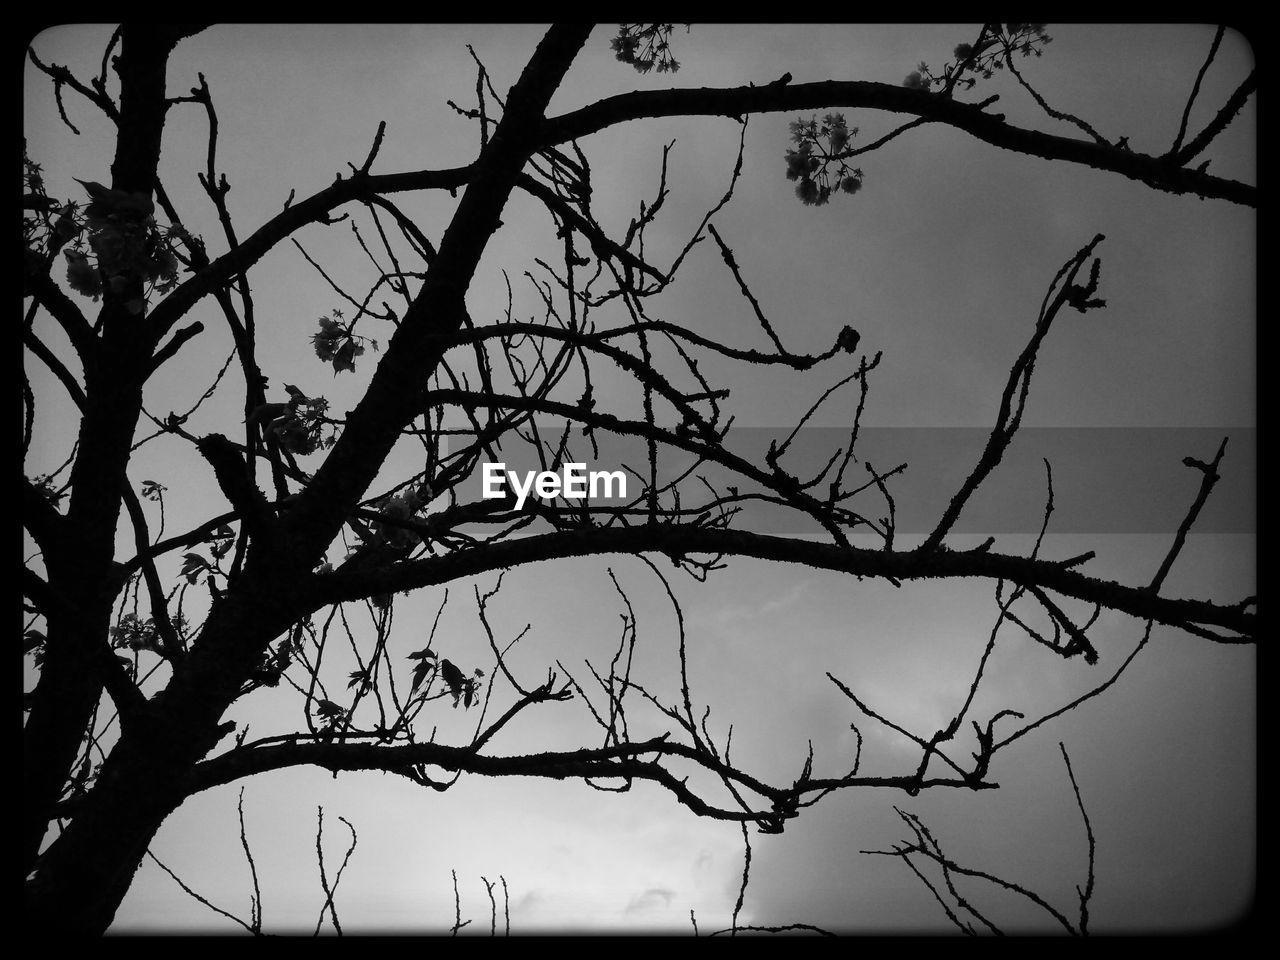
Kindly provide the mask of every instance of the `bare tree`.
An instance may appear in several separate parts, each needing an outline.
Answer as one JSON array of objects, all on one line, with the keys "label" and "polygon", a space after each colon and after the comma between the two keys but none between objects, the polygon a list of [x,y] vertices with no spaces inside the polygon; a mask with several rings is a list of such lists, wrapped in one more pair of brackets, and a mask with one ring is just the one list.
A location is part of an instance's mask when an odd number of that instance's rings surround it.
[{"label": "bare tree", "polygon": [[[89,933],[105,931],[164,819],[197,792],[289,766],[391,773],[440,792],[466,774],[580,780],[607,792],[648,780],[696,814],[743,825],[774,834],[822,798],[851,790],[976,791],[994,788],[993,764],[1004,747],[1109,688],[1160,625],[1218,644],[1255,642],[1254,598],[1219,601],[1171,595],[1161,589],[1218,477],[1228,441],[1207,461],[1187,458],[1200,486],[1159,569],[1141,582],[1115,582],[1087,572],[1092,553],[1052,558],[1042,548],[1054,508],[1052,467],[1047,463],[1044,521],[1030,554],[948,545],[958,519],[1016,439],[1040,356],[1055,324],[1105,307],[1101,236],[1085,236],[1044,269],[1043,301],[1015,306],[1025,317],[1023,344],[997,395],[999,410],[981,454],[926,536],[906,548],[896,530],[894,480],[906,465],[872,465],[854,452],[880,354],[849,325],[821,352],[796,351],[713,220],[736,193],[742,147],[723,195],[669,263],[645,252],[668,197],[666,150],[656,191],[622,231],[608,229],[594,207],[591,137],[630,121],[667,116],[732,117],[745,128],[757,113],[830,111],[795,123],[785,170],[802,202],[820,204],[864,186],[851,161],[927,124],[945,124],[997,148],[1114,173],[1160,191],[1254,206],[1257,188],[1209,173],[1201,158],[1257,86],[1251,73],[1198,134],[1189,132],[1190,100],[1170,148],[1147,154],[1050,105],[1017,66],[1049,40],[1040,24],[987,24],[939,70],[919,69],[899,85],[853,80],[636,91],[556,115],[548,106],[593,31],[580,25],[550,28],[504,95],[477,57],[473,104],[454,108],[474,123],[479,149],[465,166],[376,172],[387,124],[344,176],[243,230],[231,217],[213,88],[202,75],[179,97],[168,86],[191,83],[191,67],[169,63],[199,27],[125,26],[114,32],[96,76],[84,78],[30,50],[30,61],[50,79],[65,124],[89,104],[115,127],[110,183],[46,184],[37,156],[24,159],[24,455],[40,429],[73,448],[63,470],[25,480],[22,513],[30,556],[23,577],[27,679],[22,837],[26,924]],[[732,557],[750,557],[893,582],[975,577],[995,588],[995,619],[965,700],[939,730],[909,731],[839,675],[828,677],[862,722],[884,724],[917,744],[918,759],[899,771],[868,773],[858,754],[838,764],[800,755],[791,782],[771,782],[736,763],[688,678],[686,623],[665,564],[704,580]],[[678,625],[674,698],[632,674],[638,621],[624,584],[612,574],[622,626],[610,658],[580,667],[547,657],[534,675],[509,656],[516,642],[490,616],[503,580],[461,589],[456,582],[540,561],[621,554],[639,556],[669,599]],[[751,457],[731,449],[729,393],[702,371],[728,363],[824,376],[798,431],[841,386],[857,398],[845,441],[815,475],[788,464],[794,433]],[[310,345],[335,374],[369,375],[362,397],[344,417],[264,364],[254,290],[266,255],[292,241],[344,305],[320,321]],[[974,713],[985,666],[1001,631],[1020,631],[1069,666],[1105,660],[1089,630],[1105,609],[1140,623],[1141,641],[1079,698],[1029,717],[1009,709]],[[466,301],[481,259],[514,194],[533,198],[549,216],[558,259],[509,284],[503,316],[473,316]],[[608,500],[550,495],[475,497],[481,465],[524,456],[547,474],[593,459],[604,437],[627,439],[643,459],[622,466],[630,495]],[[662,316],[659,306],[697,244],[714,243],[764,347],[725,343]],[[125,472],[139,449],[148,444],[184,444],[214,476],[225,500],[193,528],[166,535],[163,515],[175,481],[134,486]],[[198,351],[211,303],[235,345],[194,408],[161,414],[144,407],[144,386]],[[198,235],[188,195],[160,177],[166,117],[176,110],[204,112],[209,130],[197,179],[222,235]],[[490,649],[485,663],[466,661],[421,624],[396,624],[396,605],[408,591],[430,591],[433,604],[472,603]],[[573,748],[509,754],[502,736],[540,710],[584,710],[596,731]],[[343,223],[374,279],[358,290],[336,281],[296,238]],[[1066,135],[1015,126],[974,85],[997,69],[1009,70]],[[612,40],[617,58],[642,70],[676,71],[672,25],[624,25]],[[247,695],[269,688],[294,711],[295,728],[255,737],[227,715]],[[963,909],[985,922],[950,884],[962,870],[917,817],[903,814],[914,840],[885,853],[935,863]],[[78,417],[74,438],[39,416],[32,381],[58,384]],[[908,117],[892,132],[860,147],[841,109]],[[753,532],[748,519],[759,505],[787,511],[821,537]],[[321,811],[316,842],[327,923],[341,930],[334,894],[350,851],[326,869]],[[237,422],[203,434],[190,425],[204,404],[238,389]],[[412,201],[431,192],[457,198],[442,236],[423,228]],[[438,742],[432,719],[451,707],[478,716],[469,739]],[[1220,29],[1190,95],[1193,101],[1224,34]],[[1086,932],[1088,895],[1082,892],[1080,918],[1069,930]],[[493,931],[498,925],[494,884],[486,879]],[[263,929],[258,894],[247,929]],[[540,317],[519,306],[531,291]],[[630,389],[598,389],[624,376]]]}]

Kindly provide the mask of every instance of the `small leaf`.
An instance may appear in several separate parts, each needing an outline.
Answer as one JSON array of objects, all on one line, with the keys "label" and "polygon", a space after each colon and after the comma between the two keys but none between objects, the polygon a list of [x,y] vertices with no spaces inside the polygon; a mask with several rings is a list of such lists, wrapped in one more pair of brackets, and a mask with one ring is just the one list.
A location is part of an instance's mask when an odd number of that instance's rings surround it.
[{"label": "small leaf", "polygon": [[180,571],[180,575],[184,576],[189,584],[194,584],[201,570],[209,567],[208,562],[200,554],[194,553],[187,553],[183,555],[184,557],[184,563]]},{"label": "small leaf", "polygon": [[315,713],[324,720],[336,720],[342,717],[344,711],[341,707],[331,701],[326,699],[317,701]]},{"label": "small leaf", "polygon": [[411,689],[411,694],[417,690],[435,669],[436,665],[433,660],[423,659],[413,671],[413,679]]},{"label": "small leaf", "polygon": [[343,370],[355,371],[354,359],[363,353],[363,348],[352,339],[348,339],[341,345],[333,356],[332,364],[336,375]]}]

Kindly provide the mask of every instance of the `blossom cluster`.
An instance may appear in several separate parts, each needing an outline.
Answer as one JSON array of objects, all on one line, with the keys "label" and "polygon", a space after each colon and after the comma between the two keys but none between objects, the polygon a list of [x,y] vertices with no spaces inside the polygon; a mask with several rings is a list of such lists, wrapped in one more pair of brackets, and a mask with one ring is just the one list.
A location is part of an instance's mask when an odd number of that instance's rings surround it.
[{"label": "blossom cluster", "polygon": [[80,181],[91,199],[83,209],[75,202],[59,207],[52,228],[54,238],[72,244],[62,251],[67,263],[67,280],[72,289],[95,300],[108,291],[118,295],[126,293],[134,279],[141,279],[146,286],[145,294],[129,299],[124,306],[134,315],[143,314],[149,293],[165,294],[176,285],[179,265],[172,243],[186,236],[180,224],[161,229],[154,220],[154,204],[148,194],[111,189],[97,183]]},{"label": "blossom cluster", "polygon": [[286,384],[291,399],[282,412],[271,424],[270,429],[283,448],[297,455],[307,455],[319,449],[331,447],[336,439],[336,435],[327,418],[328,402],[324,397],[308,397],[295,387]]},{"label": "blossom cluster", "polygon": [[620,25],[618,35],[610,41],[617,60],[632,65],[638,72],[645,73],[655,69],[658,73],[679,71],[680,63],[672,56],[669,40],[674,24],[624,24]]},{"label": "blossom cluster", "polygon": [[995,71],[1003,70],[1006,59],[1016,53],[1024,57],[1042,55],[1042,47],[1053,40],[1045,31],[1045,24],[1017,23],[985,24],[976,44],[962,43],[955,47],[952,60],[936,73],[924,61],[903,80],[903,87],[928,91],[935,86],[945,91],[959,85],[971,90],[978,78],[991,79]]},{"label": "blossom cluster", "polygon": [[[355,357],[362,356],[366,349],[361,342],[364,338],[354,336],[348,327],[343,325],[341,311],[335,309],[330,316],[319,317],[319,332],[312,336],[312,344],[317,357],[321,360],[332,364],[335,374],[344,370],[355,371]],[[368,341],[374,350],[378,349],[377,341]]]},{"label": "blossom cluster", "polygon": [[842,113],[825,114],[820,123],[815,116],[809,120],[797,119],[790,124],[791,139],[797,145],[786,152],[786,177],[797,182],[796,195],[807,205],[824,205],[836,191],[852,195],[861,188],[863,175],[861,170],[849,167],[846,162],[849,144],[859,131],[856,127],[850,129]]}]

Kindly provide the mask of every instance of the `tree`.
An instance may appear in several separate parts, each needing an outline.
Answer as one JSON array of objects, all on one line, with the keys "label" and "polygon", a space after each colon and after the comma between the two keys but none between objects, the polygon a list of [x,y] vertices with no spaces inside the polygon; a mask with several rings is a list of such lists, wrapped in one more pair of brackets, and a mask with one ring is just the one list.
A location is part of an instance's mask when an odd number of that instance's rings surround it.
[{"label": "tree", "polygon": [[[28,467],[23,492],[26,697],[23,842],[26,915],[32,925],[99,933],[109,926],[161,826],[193,796],[277,770],[378,771],[442,793],[466,774],[579,780],[609,793],[652,784],[693,813],[740,827],[750,866],[752,832],[779,833],[821,798],[891,789],[909,797],[990,791],[1013,742],[1106,693],[1152,639],[1176,632],[1205,645],[1254,643],[1256,602],[1239,589],[1216,601],[1174,578],[1190,532],[1229,462],[1227,442],[1181,452],[1194,480],[1153,568],[1100,573],[1093,550],[1050,554],[1056,464],[1045,462],[1039,525],[1023,550],[963,537],[962,519],[994,484],[1062,327],[1091,323],[1107,306],[1103,237],[1092,227],[1060,245],[1053,261],[1015,265],[1036,275],[1042,298],[1003,304],[1001,379],[985,383],[986,438],[920,534],[898,520],[907,468],[873,460],[857,445],[886,353],[873,343],[851,292],[852,323],[787,317],[751,276],[803,268],[784,235],[771,237],[773,263],[722,226],[739,203],[752,117],[788,116],[792,143],[770,180],[792,179],[799,200],[855,219],[877,180],[849,161],[898,149],[928,126],[962,133],[934,163],[959,182],[969,168],[968,143],[1101,174],[1087,184],[1209,211],[1255,205],[1229,137],[1257,82],[1251,72],[1191,132],[1226,31],[1209,36],[1170,144],[1148,153],[1049,103],[1022,68],[1049,40],[1039,24],[988,24],[942,68],[919,67],[903,81],[772,79],[722,88],[674,86],[665,75],[632,92],[594,98],[571,79],[589,56],[671,74],[676,43],[696,44],[669,25],[625,25],[605,50],[602,33],[574,25],[546,30],[506,93],[476,53],[472,106],[450,105],[479,138],[459,165],[433,168],[390,115],[344,174],[275,213],[238,210],[214,88],[188,60],[216,30],[132,25],[113,32],[89,79],[32,47],[31,68],[52,82],[61,121],[75,133],[96,109],[112,154],[108,177],[88,151],[24,157],[24,455],[42,465],[57,447],[66,466]],[[845,672],[806,664],[815,697],[840,698],[849,757],[813,751],[753,765],[701,701],[690,667],[693,636],[670,567],[715,582],[729,557],[838,573],[854,588],[975,580],[996,592],[995,614],[940,725],[908,728]],[[594,572],[621,614],[621,631],[579,668],[498,618],[504,569],[616,555],[636,557],[626,571]],[[728,117],[737,156],[689,231],[672,240],[671,145],[661,146],[656,193],[636,207],[599,186],[648,151],[608,139],[641,135],[638,120]],[[632,484],[623,498],[479,497],[482,464],[520,457],[548,473],[582,461],[622,471]],[[987,701],[984,672],[1010,633],[1088,682],[1079,696],[1024,708]],[[804,397],[788,429],[749,452],[734,444],[729,379],[745,370],[761,385],[785,370]],[[912,840],[886,851],[911,865],[943,868],[935,889],[961,927],[986,916],[952,884],[963,869],[917,814],[902,812]],[[655,604],[631,602],[639,590],[665,600],[674,632],[664,687],[639,673],[655,666],[638,626]],[[883,725],[916,746],[911,760],[871,770],[861,755],[866,726]],[[460,582],[480,629],[481,652],[435,630]],[[845,435],[813,464],[801,462],[796,430],[831,414]],[[991,80],[1026,89],[1033,109],[1067,134],[1001,113]],[[682,286],[694,265],[720,262],[731,303]],[[911,118],[860,146],[845,110]],[[701,332],[696,310],[750,317],[759,330]],[[1093,873],[1093,833],[1077,916],[1049,911],[1075,933],[1086,930]],[[306,333],[279,312],[289,300],[332,303]],[[285,253],[315,268],[311,291],[277,282]],[[538,734],[537,715],[577,708],[586,724]],[[337,928],[334,887],[320,852],[324,910]],[[491,258],[519,255],[523,278],[499,271]],[[917,328],[927,337],[964,293]],[[537,225],[543,248],[510,249]],[[1068,759],[1073,807],[1088,800]],[[261,131],[258,143],[299,133],[293,125]],[[949,241],[958,251],[981,226],[970,222]],[[731,926],[736,930],[750,871],[745,868]],[[610,461],[600,449],[631,450],[638,459]],[[785,673],[787,652],[758,651]],[[216,481],[216,499],[205,499],[200,472]],[[248,927],[263,923],[257,894]],[[316,369],[333,371],[323,395]]]}]

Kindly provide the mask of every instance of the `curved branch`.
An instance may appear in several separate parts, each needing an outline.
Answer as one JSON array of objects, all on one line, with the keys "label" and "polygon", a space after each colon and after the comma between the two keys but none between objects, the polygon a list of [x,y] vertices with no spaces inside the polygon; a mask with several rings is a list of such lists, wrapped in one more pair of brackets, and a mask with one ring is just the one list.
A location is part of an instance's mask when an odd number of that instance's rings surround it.
[{"label": "curved branch", "polygon": [[804,512],[838,538],[836,520],[866,526],[879,534],[879,529],[873,522],[848,511],[835,508],[804,491],[797,480],[781,472],[771,473],[726,449],[713,439],[701,439],[664,429],[646,421],[624,420],[611,414],[585,410],[580,406],[532,396],[522,396],[440,389],[428,392],[424,398],[428,404],[452,404],[464,409],[482,407],[547,413],[592,426],[669,445],[722,465],[755,482],[788,498],[798,511]]},{"label": "curved branch", "polygon": [[[55,94],[59,101],[59,106],[62,110],[60,91],[61,84],[67,85],[96,106],[114,123],[118,123],[119,115],[117,107],[103,89],[98,87],[96,82],[92,88],[82,82],[65,66],[57,64],[47,64],[40,60],[33,49],[29,48],[27,52],[30,60],[39,70],[49,76],[55,84]],[[74,132],[79,133],[66,117],[63,109],[63,119]],[[112,46],[118,36],[118,30],[112,39]]]},{"label": "curved branch", "polygon": [[1216,31],[1205,60],[1199,69],[1183,111],[1178,132],[1169,153],[1177,154],[1183,144],[1191,111],[1199,92],[1204,77],[1215,57],[1225,33],[1225,25],[1219,25]]},{"label": "curved branch", "polygon": [[42,494],[32,482],[24,477],[22,489],[22,509],[23,525],[43,552],[47,555],[59,549],[67,519]]},{"label": "curved branch", "polygon": [[184,652],[182,643],[169,616],[164,590],[154,563],[147,555],[150,544],[150,535],[144,511],[131,486],[127,483],[122,490],[123,501],[134,529],[135,541],[139,556],[144,557],[142,569],[150,600],[153,620],[160,636],[165,656],[174,661]]},{"label": "curved branch", "polygon": [[[240,516],[250,533],[262,535],[267,532],[274,518],[267,501],[255,482],[250,468],[243,457],[240,447],[219,434],[211,434],[197,441],[197,448],[214,469],[215,477],[224,494]],[[144,547],[139,544],[140,554]]]},{"label": "curved branch", "polygon": [[23,595],[34,602],[41,612],[47,615],[54,602],[53,593],[47,582],[33,571],[24,566],[22,573],[21,591]]},{"label": "curved branch", "polygon": [[590,32],[590,27],[558,25],[548,30],[511,92],[507,111],[477,163],[477,173],[458,205],[421,290],[405,314],[371,380],[367,392],[347,418],[347,426],[285,522],[295,549],[313,555],[327,546],[345,522],[349,505],[365,491],[398,438],[403,425],[419,412],[424,378],[440,361],[446,347],[445,338],[461,326],[466,315],[464,297],[488,241],[501,222],[500,217],[515,182],[532,152],[537,127],[551,98]]},{"label": "curved branch", "polygon": [[548,187],[525,173],[516,180],[516,185],[539,200],[585,237],[594,250],[605,256],[610,256],[639,272],[651,277],[663,285],[669,280],[666,275],[611,239],[594,224],[582,216]]},{"label": "curved branch", "polygon": [[68,394],[79,409],[83,410],[86,402],[83,389],[60,359],[29,329],[25,329],[23,335],[23,344],[42,361],[64,386]]},{"label": "curved branch", "polygon": [[331,211],[348,202],[365,200],[379,194],[428,189],[456,189],[467,185],[474,176],[475,163],[464,167],[435,171],[429,170],[383,175],[359,175],[335,180],[333,184],[301,202],[290,206],[263,225],[241,243],[179,286],[150,313],[148,320],[159,336],[181,318],[197,302],[249,269],[279,243],[306,225],[326,221]]},{"label": "curved branch", "polygon": [[458,330],[449,340],[452,346],[520,335],[546,338],[585,345],[654,332],[704,348],[728,358],[756,364],[778,364],[802,371],[807,370],[848,348],[839,341],[821,354],[767,353],[756,350],[736,348],[707,338],[672,322],[660,320],[643,320],[620,327],[588,332],[578,330],[572,331],[537,323],[517,321]]},{"label": "curved branch", "polygon": [[1017,586],[1033,586],[1169,626],[1210,625],[1235,632],[1231,642],[1257,642],[1257,617],[1237,605],[1155,596],[1145,586],[1133,587],[1085,575],[1058,562],[983,551],[953,551],[942,547],[928,553],[842,547],[827,543],[741,531],[670,525],[650,525],[625,528],[600,528],[549,533],[501,543],[488,543],[442,556],[401,563],[375,577],[352,569],[311,577],[305,602],[315,609],[328,603],[446,583],[458,578],[546,560],[613,553],[724,554],[791,563],[858,576],[914,580],[973,578],[1008,581]]},{"label": "curved branch", "polygon": [[151,360],[147,373],[148,377],[178,352],[185,343],[205,330],[203,323],[197,321],[177,331],[168,343],[158,350]]},{"label": "curved branch", "polygon": [[[643,742],[514,756],[481,755],[472,747],[460,747],[428,742],[390,746],[372,743],[297,741],[242,747],[196,765],[184,786],[186,796],[236,780],[268,771],[303,765],[318,766],[331,771],[381,771],[410,775],[416,766],[429,765],[447,770],[487,776],[525,776],[549,779],[645,780],[659,784],[701,817],[740,822],[765,822],[780,829],[781,821],[796,816],[795,801],[801,794],[828,791],[836,787],[875,787],[897,789],[946,786],[958,789],[992,789],[994,783],[938,778],[920,782],[913,776],[883,777],[847,777],[836,780],[810,779],[785,788],[773,787],[714,759],[699,749],[659,736]],[[678,777],[657,762],[664,757],[682,758],[733,778],[768,800],[770,805],[761,811],[723,809],[708,802],[690,790],[684,777]],[[640,756],[653,753],[655,760],[640,760]]]},{"label": "curved branch", "polygon": [[206,542],[213,531],[224,525],[241,519],[241,514],[234,510],[219,515],[182,534],[149,545],[144,553],[140,553],[124,563],[121,571],[122,575],[131,575],[153,559],[173,550]]},{"label": "curved branch", "polygon": [[1172,155],[1172,161],[1180,165],[1187,163],[1208,147],[1214,138],[1225,129],[1243,107],[1248,98],[1257,88],[1257,74],[1255,69],[1230,96],[1213,120],[1209,122],[1201,133]]},{"label": "curved branch", "polygon": [[1091,299],[1097,288],[1099,261],[1095,260],[1089,282],[1084,286],[1075,285],[1075,278],[1094,249],[1105,237],[1099,233],[1062,267],[1050,287],[1030,339],[1011,368],[1001,397],[998,415],[979,460],[948,505],[936,527],[920,547],[923,552],[937,547],[958,518],[968,500],[1000,462],[1019,427],[1039,349],[1062,307],[1070,303],[1083,313],[1085,309],[1104,305],[1104,301]]},{"label": "curved branch", "polygon": [[24,259],[24,292],[34,297],[38,303],[48,311],[65,331],[83,366],[87,368],[96,356],[98,343],[91,326],[79,308],[52,280],[39,262],[39,258],[29,256]]},{"label": "curved branch", "polygon": [[[634,92],[611,97],[544,122],[540,139],[543,147],[585,137],[613,125],[645,117],[684,116],[714,116],[737,117],[749,113],[809,110],[838,107],[871,109],[912,115],[951,126],[997,147],[1051,160],[1061,160],[1113,172],[1166,192],[1227,200],[1249,206],[1257,206],[1257,187],[1183,168],[1181,163],[1120,148],[1013,126],[1002,115],[926,91],[867,81],[829,81],[781,86],[681,89]],[[1228,104],[1234,113],[1252,89],[1247,81]],[[1181,150],[1179,158],[1186,154],[1201,138]]]}]

